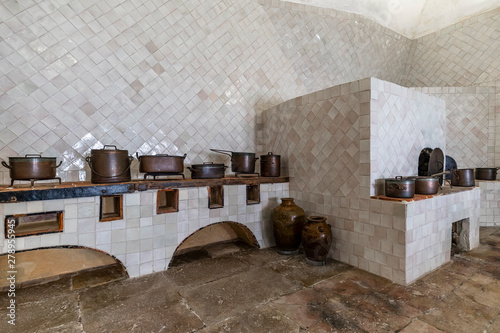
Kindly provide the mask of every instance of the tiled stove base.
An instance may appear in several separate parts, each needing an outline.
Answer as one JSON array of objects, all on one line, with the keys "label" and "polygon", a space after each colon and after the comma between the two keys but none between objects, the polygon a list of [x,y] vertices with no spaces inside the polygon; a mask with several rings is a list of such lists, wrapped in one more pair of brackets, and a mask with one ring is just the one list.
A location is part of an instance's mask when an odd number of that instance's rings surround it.
[{"label": "tiled stove base", "polygon": [[494,181],[490,181],[476,180],[481,190],[481,212],[479,222],[481,226],[500,226],[500,180]]},{"label": "tiled stove base", "polygon": [[[373,227],[374,235],[365,232],[363,237],[368,239],[368,246],[364,246],[362,258],[358,258],[359,267],[388,278],[400,284],[408,284],[439,267],[450,260],[452,223],[465,219],[469,220],[468,241],[469,250],[479,245],[479,223],[480,189],[476,188],[452,189],[444,187],[445,193],[422,200],[406,201],[385,201],[374,199],[370,200],[370,205],[367,224]],[[369,232],[372,228],[363,228]],[[372,238],[377,235],[377,239]]]},{"label": "tiled stove base", "polygon": [[[224,208],[208,209],[208,187],[179,188],[179,212],[163,214],[156,214],[156,197],[158,192],[153,190],[123,194],[123,219],[106,222],[99,222],[99,196],[81,198],[39,201],[0,204],[0,215],[3,219],[7,215],[22,214],[47,211],[64,211],[64,229],[62,233],[56,233],[16,238],[16,251],[68,245],[82,246],[101,250],[114,256],[123,263],[131,277],[139,276],[166,269],[177,246],[188,236],[203,227],[217,222],[230,221],[242,223],[252,231],[261,247],[268,247],[274,245],[269,216],[272,209],[280,204],[280,198],[289,196],[289,183],[260,184],[260,203],[246,206],[246,185],[224,185]],[[0,236],[0,246],[3,254],[7,252],[7,243],[2,232]]]}]

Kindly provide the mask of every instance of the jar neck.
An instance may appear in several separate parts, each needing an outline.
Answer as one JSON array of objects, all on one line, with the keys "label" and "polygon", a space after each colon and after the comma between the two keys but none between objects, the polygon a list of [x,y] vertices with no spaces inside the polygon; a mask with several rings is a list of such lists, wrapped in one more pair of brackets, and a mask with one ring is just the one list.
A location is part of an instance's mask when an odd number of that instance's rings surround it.
[{"label": "jar neck", "polygon": [[311,216],[307,218],[307,221],[316,222],[324,222],[326,221],[326,217],[320,216]]},{"label": "jar neck", "polygon": [[282,206],[283,205],[287,206],[294,205],[294,199],[292,198],[281,198],[282,202]]}]

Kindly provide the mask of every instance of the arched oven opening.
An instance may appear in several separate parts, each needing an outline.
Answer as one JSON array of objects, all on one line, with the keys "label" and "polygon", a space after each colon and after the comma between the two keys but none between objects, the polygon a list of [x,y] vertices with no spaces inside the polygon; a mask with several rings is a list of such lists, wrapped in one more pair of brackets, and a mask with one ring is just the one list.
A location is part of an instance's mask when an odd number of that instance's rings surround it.
[{"label": "arched oven opening", "polygon": [[[71,280],[71,288],[75,289],[79,289],[106,283],[112,281],[124,279],[129,277],[127,270],[120,260],[106,252],[97,249],[79,246],[57,246],[32,249],[17,252],[15,257],[16,281],[17,288],[21,288],[39,285],[58,280],[67,279]],[[8,290],[9,286],[9,282],[6,278],[2,278],[0,282],[0,291]],[[0,256],[0,263],[2,267],[7,267],[9,256],[5,254]],[[5,270],[4,274],[0,273],[1,277],[8,272]]]},{"label": "arched oven opening", "polygon": [[169,268],[178,266],[182,264],[206,258],[213,258],[233,253],[244,250],[261,248],[253,232],[245,225],[237,222],[227,221],[212,224],[199,229],[183,240],[176,249],[169,264]]}]

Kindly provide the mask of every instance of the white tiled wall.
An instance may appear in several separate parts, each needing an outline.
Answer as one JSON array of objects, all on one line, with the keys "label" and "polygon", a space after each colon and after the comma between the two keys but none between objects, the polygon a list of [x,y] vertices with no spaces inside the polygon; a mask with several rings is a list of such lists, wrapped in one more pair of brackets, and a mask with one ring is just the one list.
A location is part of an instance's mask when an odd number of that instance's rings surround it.
[{"label": "white tiled wall", "polygon": [[[103,144],[113,144],[134,154],[187,154],[185,164],[229,161],[224,155],[210,153],[209,148],[215,148],[262,153],[260,112],[267,107],[310,92],[369,76],[375,76],[396,82],[400,81],[409,44],[407,39],[375,23],[357,15],[276,1],[233,1],[211,0],[168,1],[137,0],[39,1],[0,1],[0,149],[0,158],[36,153],[63,161],[57,175],[68,181],[89,179],[89,169],[84,159],[92,149],[101,149]],[[1,183],[9,183],[8,170],[0,166]],[[137,175],[138,164],[135,160],[132,165],[132,176]]]},{"label": "white tiled wall", "polygon": [[[274,245],[274,239],[270,222],[270,212],[281,203],[280,198],[289,196],[289,183],[260,184],[261,203],[246,206],[246,185],[224,186],[224,207],[219,209],[208,209],[208,192],[206,187],[179,189],[179,212],[163,214],[156,214],[156,191],[137,192],[123,195],[123,219],[106,222],[99,222],[99,213],[100,197],[95,197],[0,204],[0,219],[3,221],[7,215],[43,212],[48,211],[64,211],[64,232],[16,238],[16,251],[65,245],[83,246],[101,250],[116,257],[123,263],[132,277],[166,269],[177,246],[187,237],[199,229],[213,223],[229,221],[242,223],[251,230],[262,248]],[[7,243],[2,232],[0,236],[0,245],[4,254],[7,250]]]},{"label": "white tiled wall", "polygon": [[490,226],[500,226],[500,181],[488,181],[476,180],[476,185],[478,185],[481,190],[481,206],[480,225],[485,227]]}]

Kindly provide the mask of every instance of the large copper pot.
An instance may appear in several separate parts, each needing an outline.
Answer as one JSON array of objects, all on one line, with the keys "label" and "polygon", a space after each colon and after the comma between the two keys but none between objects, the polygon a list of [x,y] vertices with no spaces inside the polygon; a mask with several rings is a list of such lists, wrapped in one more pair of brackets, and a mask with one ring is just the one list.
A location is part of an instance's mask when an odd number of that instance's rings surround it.
[{"label": "large copper pot", "polygon": [[[91,183],[113,183],[130,181],[131,179],[130,167],[133,157],[128,155],[128,150],[118,150],[115,145],[105,145],[103,149],[95,149],[91,150],[91,155],[86,158],[91,170]],[[112,149],[105,149],[107,148],[114,148]]]},{"label": "large copper pot", "polygon": [[144,173],[156,174],[167,173],[183,173],[184,169],[184,160],[188,154],[184,154],[183,156],[175,156],[166,154],[152,155],[144,155],[140,156],[136,153],[137,158],[139,162],[139,172]]}]

